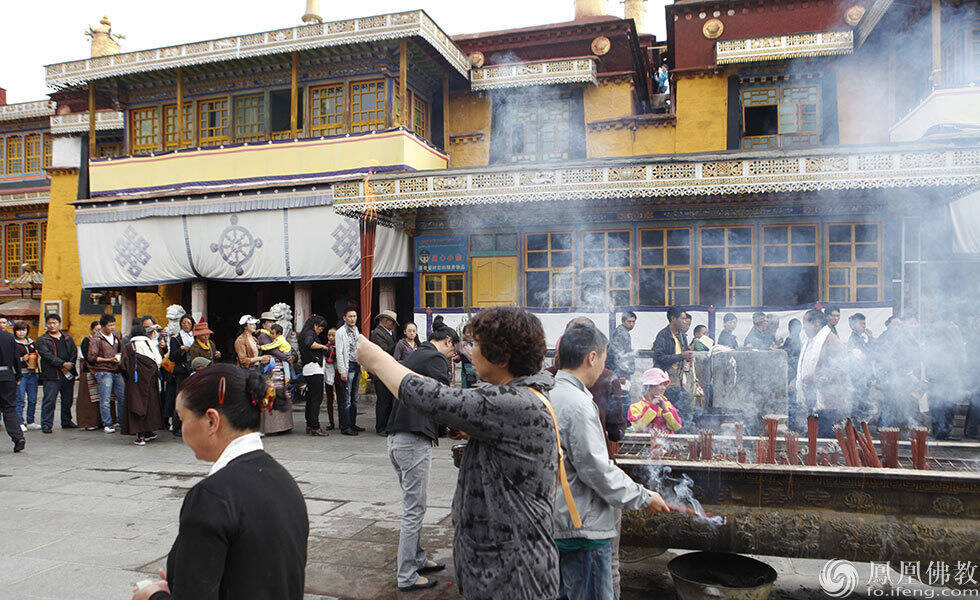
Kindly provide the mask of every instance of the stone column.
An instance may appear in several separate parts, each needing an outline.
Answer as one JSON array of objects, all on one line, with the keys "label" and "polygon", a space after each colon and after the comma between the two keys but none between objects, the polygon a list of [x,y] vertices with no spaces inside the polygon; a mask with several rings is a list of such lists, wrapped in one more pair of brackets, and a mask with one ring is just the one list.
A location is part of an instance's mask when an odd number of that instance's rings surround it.
[{"label": "stone column", "polygon": [[396,311],[395,304],[395,295],[394,282],[389,279],[381,279],[379,282],[379,310],[382,311],[387,310]]},{"label": "stone column", "polygon": [[120,330],[125,335],[129,333],[133,319],[137,317],[136,293],[135,290],[123,290],[121,293],[121,317]]},{"label": "stone column", "polygon": [[195,280],[191,282],[191,315],[197,323],[202,320],[207,320],[207,280]]},{"label": "stone column", "polygon": [[294,330],[299,333],[311,314],[311,282],[296,282],[294,285]]}]

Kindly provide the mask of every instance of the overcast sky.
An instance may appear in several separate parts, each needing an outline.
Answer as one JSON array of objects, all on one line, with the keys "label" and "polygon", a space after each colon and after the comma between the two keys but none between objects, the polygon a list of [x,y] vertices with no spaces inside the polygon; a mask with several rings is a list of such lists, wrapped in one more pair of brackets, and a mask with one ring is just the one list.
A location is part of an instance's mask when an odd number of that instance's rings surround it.
[{"label": "overcast sky", "polygon": [[[43,79],[43,65],[89,57],[89,42],[84,33],[89,25],[96,25],[103,14],[110,16],[114,32],[125,35],[121,50],[130,51],[286,27],[300,23],[306,0],[169,0],[162,2],[139,0],[0,0],[4,30],[0,40],[0,87],[6,88],[8,103],[44,99],[48,92]],[[326,21],[422,8],[450,35],[530,26],[572,20],[573,0],[368,0],[349,2],[320,0],[320,12]],[[648,28],[661,40],[665,35],[663,0],[648,0]],[[623,16],[623,6],[619,0],[607,0],[609,14]]]}]

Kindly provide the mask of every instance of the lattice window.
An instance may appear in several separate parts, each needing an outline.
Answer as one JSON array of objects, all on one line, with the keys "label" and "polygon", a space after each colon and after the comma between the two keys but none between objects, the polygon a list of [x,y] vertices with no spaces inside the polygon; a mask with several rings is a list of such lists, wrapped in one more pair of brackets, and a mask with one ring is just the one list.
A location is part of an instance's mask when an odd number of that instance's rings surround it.
[{"label": "lattice window", "polygon": [[43,166],[50,169],[52,160],[52,140],[50,136],[46,134],[43,137]]},{"label": "lattice window", "polygon": [[587,232],[582,235],[582,262],[580,274],[579,305],[583,306],[604,307],[631,306],[632,274],[632,231],[609,231],[607,232]]},{"label": "lattice window", "polygon": [[526,237],[526,305],[537,307],[572,307],[574,284],[573,233],[529,233]]},{"label": "lattice window", "polygon": [[700,304],[719,306],[753,306],[754,240],[754,227],[704,227],[700,231],[699,295]]},{"label": "lattice window", "polygon": [[464,306],[464,273],[446,273],[444,274],[427,274],[423,275],[424,306],[430,308],[456,308]]},{"label": "lattice window", "polygon": [[42,164],[42,135],[39,133],[25,135],[24,156],[24,173],[37,173],[41,172]]},{"label": "lattice window", "polygon": [[639,268],[639,304],[650,306],[681,305],[692,304],[692,294],[691,247],[692,238],[690,228],[675,229],[640,229]]},{"label": "lattice window", "polygon": [[198,101],[200,145],[212,145],[226,143],[229,139],[229,102],[227,98]]},{"label": "lattice window", "polygon": [[29,222],[23,224],[23,262],[36,269],[40,267],[39,260],[39,230],[38,223],[34,222]]},{"label": "lattice window", "polygon": [[741,92],[743,130],[742,149],[800,148],[818,145],[820,128],[819,107],[819,86],[815,84],[781,84],[757,87],[743,88]]},{"label": "lattice window", "polygon": [[6,175],[19,174],[23,172],[23,137],[16,135],[6,137]]},{"label": "lattice window", "polygon": [[265,140],[265,106],[263,93],[245,96],[234,97],[234,138],[236,142]]},{"label": "lattice window", "polygon": [[764,226],[763,232],[762,304],[769,306],[795,306],[816,302],[819,298],[819,273],[817,225],[782,225]]},{"label": "lattice window", "polygon": [[568,160],[571,155],[572,117],[575,102],[580,101],[571,91],[564,90],[530,95],[514,94],[495,112],[493,136],[503,136],[503,141],[499,144],[501,160],[511,163]]},{"label": "lattice window", "polygon": [[149,152],[157,150],[159,146],[160,121],[159,116],[159,109],[154,107],[139,109],[134,109],[130,111],[131,153]]},{"label": "lattice window", "polygon": [[39,245],[40,249],[41,269],[43,272],[43,261],[46,254],[46,250],[45,246],[46,242],[46,235],[47,225],[46,221],[40,222],[40,238]]},{"label": "lattice window", "polygon": [[5,268],[5,279],[14,279],[18,277],[22,274],[21,263],[21,223],[11,223],[4,226]]},{"label": "lattice window", "polygon": [[862,223],[858,224],[827,224],[827,269],[828,285],[827,300],[834,302],[853,302],[878,301],[881,295],[882,261],[882,253],[880,225],[875,223]]},{"label": "lattice window", "polygon": [[97,149],[97,153],[99,158],[122,156],[123,152],[122,144],[118,143],[99,143]]},{"label": "lattice window", "polygon": [[344,129],[344,114],[345,108],[344,103],[343,84],[312,87],[310,91],[311,115],[311,134],[315,136],[327,136],[343,133]]},{"label": "lattice window", "polygon": [[[178,148],[178,140],[177,129],[178,125],[177,104],[171,104],[163,106],[164,126],[164,145],[165,149],[173,149]],[[183,110],[184,129],[183,136],[183,143],[180,147],[188,147],[193,145],[194,117],[192,102],[185,102]]]},{"label": "lattice window", "polygon": [[385,122],[385,85],[383,80],[362,82],[354,82],[350,83],[351,107],[351,132],[359,132],[383,129]]},{"label": "lattice window", "polygon": [[428,106],[426,101],[417,94],[412,94],[412,104],[413,108],[412,121],[412,127],[415,134],[422,138],[426,138],[428,119]]}]

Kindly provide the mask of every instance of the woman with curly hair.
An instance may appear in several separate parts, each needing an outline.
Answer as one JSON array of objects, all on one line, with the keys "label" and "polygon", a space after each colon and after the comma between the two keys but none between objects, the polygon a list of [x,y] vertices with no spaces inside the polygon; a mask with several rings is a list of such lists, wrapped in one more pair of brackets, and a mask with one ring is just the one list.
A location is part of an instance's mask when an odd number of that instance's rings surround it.
[{"label": "woman with curly hair", "polygon": [[[474,341],[472,360],[478,375],[489,385],[479,388],[453,388],[410,371],[364,337],[359,338],[357,354],[359,364],[380,378],[404,405],[470,437],[460,467],[452,511],[454,526],[454,560],[460,593],[467,599],[527,599],[554,598],[559,588],[558,555],[552,537],[552,521],[558,461],[557,429],[543,395],[555,385],[550,373],[540,371],[546,348],[543,327],[536,316],[519,307],[499,307],[481,310],[469,321]],[[434,579],[426,579],[425,587],[436,585]]]}]

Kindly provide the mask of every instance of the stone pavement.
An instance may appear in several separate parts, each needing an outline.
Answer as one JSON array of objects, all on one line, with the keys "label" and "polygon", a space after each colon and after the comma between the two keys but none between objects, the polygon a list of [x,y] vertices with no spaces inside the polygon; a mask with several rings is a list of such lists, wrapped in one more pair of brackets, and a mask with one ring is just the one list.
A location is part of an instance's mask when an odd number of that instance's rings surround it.
[{"label": "stone pavement", "polygon": [[[0,451],[0,591],[1,598],[101,600],[130,598],[133,583],[150,577],[162,567],[176,533],[179,509],[186,491],[207,474],[210,465],[196,460],[189,448],[166,432],[142,448],[132,445],[133,437],[56,428],[51,435],[28,431],[26,452],[12,454],[5,438]],[[448,442],[435,448],[428,491],[429,506],[423,530],[423,543],[435,559],[451,565],[438,576],[440,586],[422,593],[401,594],[395,590],[394,568],[400,517],[400,490],[386,454],[384,439],[373,433],[373,409],[364,405],[361,424],[369,430],[357,437],[340,436],[336,430],[324,439],[303,435],[303,412],[294,412],[297,433],[264,438],[265,448],[293,474],[307,500],[310,530],[306,585],[307,599],[344,598],[384,600],[403,597],[424,600],[458,598],[452,575],[450,506],[456,477]],[[625,549],[623,600],[672,596],[674,592],[664,566],[676,551],[654,556],[646,549]],[[780,574],[776,598],[824,598],[815,577],[823,562],[767,558]]]}]

